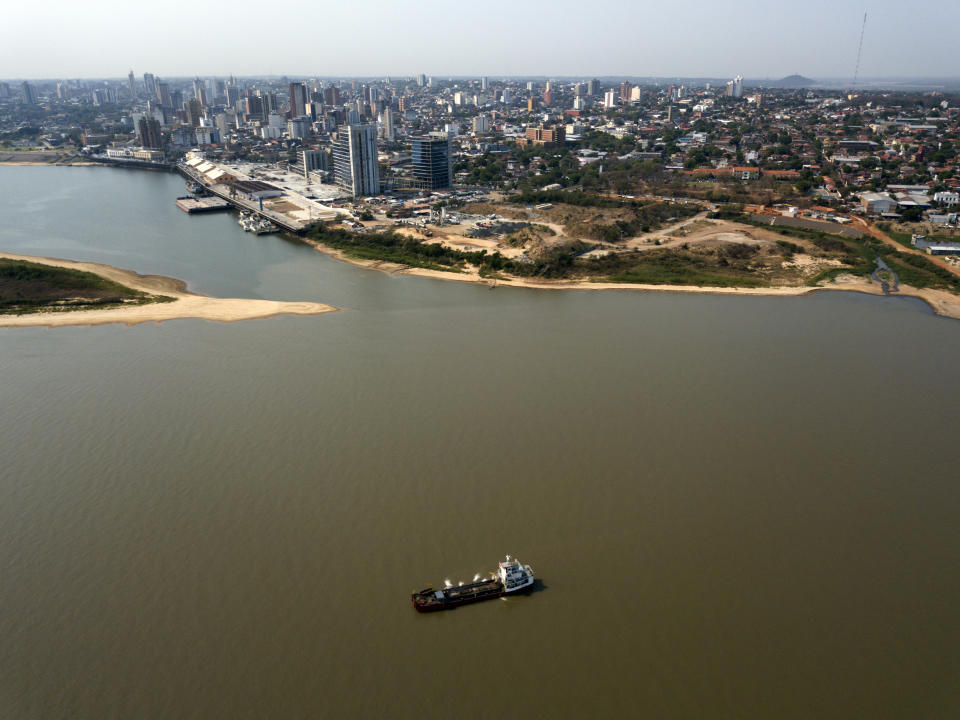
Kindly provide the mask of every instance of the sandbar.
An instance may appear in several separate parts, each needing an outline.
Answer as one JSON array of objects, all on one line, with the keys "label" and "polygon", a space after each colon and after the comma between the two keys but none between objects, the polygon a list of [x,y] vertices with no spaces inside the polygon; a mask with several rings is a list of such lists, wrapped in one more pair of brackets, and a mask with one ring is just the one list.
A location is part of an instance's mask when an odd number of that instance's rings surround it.
[{"label": "sandbar", "polygon": [[0,327],[93,325],[119,323],[129,325],[185,318],[193,318],[223,322],[229,322],[270,317],[283,314],[302,315],[315,315],[337,311],[335,306],[311,302],[290,302],[236,298],[215,298],[188,292],[185,283],[177,279],[156,275],[145,275],[103,264],[0,252],[0,257],[89,272],[142,292],[175,298],[172,302],[164,302],[86,310],[45,311],[18,315],[0,313]]}]

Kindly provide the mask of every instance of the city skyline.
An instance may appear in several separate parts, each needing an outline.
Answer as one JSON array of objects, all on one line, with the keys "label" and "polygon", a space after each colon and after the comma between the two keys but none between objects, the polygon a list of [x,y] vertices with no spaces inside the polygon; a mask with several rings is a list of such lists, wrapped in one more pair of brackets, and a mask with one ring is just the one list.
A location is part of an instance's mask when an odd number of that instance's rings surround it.
[{"label": "city skyline", "polygon": [[[241,75],[245,76],[346,77],[408,76],[423,72],[439,77],[500,76],[542,76],[717,77],[778,78],[795,73],[814,78],[853,77],[864,10],[869,12],[860,67],[860,77],[950,77],[955,65],[951,29],[960,18],[960,7],[919,7],[910,11],[914,28],[923,32],[922,52],[903,40],[902,6],[892,0],[878,0],[869,4],[816,1],[806,4],[802,17],[789,17],[779,8],[753,0],[740,0],[719,6],[691,0],[666,7],[615,3],[607,0],[592,4],[589,13],[570,1],[528,3],[506,16],[479,23],[474,8],[448,7],[432,1],[415,13],[375,0],[352,5],[297,9],[297,26],[324,28],[322,43],[249,41],[289,31],[289,16],[262,13],[262,7],[243,0],[209,26],[182,24],[188,4],[175,0],[162,15],[151,14],[148,8],[124,7],[124,24],[131,32],[111,33],[109,43],[78,43],[103,33],[99,18],[121,9],[115,2],[100,2],[81,7],[57,2],[41,7],[13,7],[4,12],[10,26],[22,28],[0,48],[0,66],[9,79],[52,79],[60,77],[123,78],[131,67],[138,76],[145,70],[169,77]],[[135,28],[149,24],[152,33],[146,39]]]}]

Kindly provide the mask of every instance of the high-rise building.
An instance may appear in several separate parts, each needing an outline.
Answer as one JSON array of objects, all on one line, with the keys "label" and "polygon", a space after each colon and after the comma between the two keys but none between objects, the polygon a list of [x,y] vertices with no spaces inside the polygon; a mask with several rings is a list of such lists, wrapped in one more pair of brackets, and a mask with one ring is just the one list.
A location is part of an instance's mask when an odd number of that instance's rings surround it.
[{"label": "high-rise building", "polygon": [[200,125],[200,120],[202,112],[202,107],[200,102],[197,98],[192,98],[186,103],[186,107],[188,123],[193,126],[196,127]]},{"label": "high-rise building", "polygon": [[376,136],[375,126],[354,124],[340,127],[333,145],[334,175],[337,184],[351,191],[354,197],[360,196],[377,195],[380,191]]},{"label": "high-rise building", "polygon": [[401,96],[398,100],[398,109],[401,113],[406,111],[406,96]]},{"label": "high-rise building", "polygon": [[726,95],[730,97],[739,98],[743,97],[743,77],[738,75],[738,76],[726,84]]},{"label": "high-rise building", "polygon": [[537,105],[537,100],[533,97],[528,98],[527,109],[528,112],[535,112]]},{"label": "high-rise building", "polygon": [[340,104],[340,94],[339,87],[333,85],[323,88],[323,100],[325,105],[330,106],[336,106]]},{"label": "high-rise building", "polygon": [[24,103],[30,105],[34,105],[38,104],[38,96],[36,87],[27,81],[23,81],[21,85]]},{"label": "high-rise building", "polygon": [[137,95],[136,89],[135,78],[132,68],[128,75],[128,86],[130,95],[132,99],[136,99]]},{"label": "high-rise building", "polygon": [[0,98],[9,98],[11,95],[10,87],[8,83],[4,82],[0,82]]},{"label": "high-rise building", "polygon": [[67,96],[67,87],[65,81],[59,81],[57,84],[56,89],[57,99],[65,99]]},{"label": "high-rise building", "polygon": [[147,116],[140,116],[137,123],[137,129],[139,140],[142,147],[147,148],[158,149],[162,148],[162,140],[160,124],[155,118]]},{"label": "high-rise building", "polygon": [[543,102],[545,106],[549,107],[552,103],[552,90],[548,88],[543,94]]},{"label": "high-rise building", "polygon": [[395,138],[395,134],[393,112],[391,108],[385,107],[382,113],[382,120],[383,136],[388,142],[392,142]]},{"label": "high-rise building", "polygon": [[309,129],[309,118],[301,116],[302,117],[293,118],[287,121],[287,131],[289,139],[302,139],[306,137]]},{"label": "high-rise building", "polygon": [[620,97],[625,99],[629,99],[632,88],[632,84],[628,81],[622,81],[619,92]]},{"label": "high-rise building", "polygon": [[417,79],[417,84],[419,87],[423,87],[426,83],[426,78],[425,74],[420,73],[422,74],[418,74]]},{"label": "high-rise building", "polygon": [[301,117],[307,114],[306,108],[307,98],[307,89],[305,83],[289,83],[290,105],[290,115],[291,119]]},{"label": "high-rise building", "polygon": [[173,102],[172,97],[168,83],[160,82],[155,85],[157,97],[162,107],[173,107]]},{"label": "high-rise building", "polygon": [[600,90],[600,84],[598,79],[594,78],[589,80],[586,87],[586,94],[590,96],[594,96],[598,94]]},{"label": "high-rise building", "polygon": [[535,83],[529,80],[526,84],[526,90],[530,92],[532,92],[535,88]]},{"label": "high-rise building", "polygon": [[609,109],[617,107],[618,101],[618,94],[616,90],[612,89],[605,92],[604,99],[604,108]]},{"label": "high-rise building", "polygon": [[299,168],[303,173],[305,177],[308,177],[310,172],[317,171],[324,171],[328,170],[328,156],[326,151],[318,149],[303,149],[298,151],[299,159]]},{"label": "high-rise building", "polygon": [[260,97],[265,115],[266,114],[278,112],[279,108],[276,93],[261,90],[257,92]]},{"label": "high-rise building", "polygon": [[226,96],[227,104],[232,107],[235,107],[240,97],[239,90],[235,85],[230,85],[226,87]]},{"label": "high-rise building", "polygon": [[489,131],[489,119],[484,115],[479,115],[474,117],[472,123],[472,131],[477,134],[481,133],[485,133]]},{"label": "high-rise building", "polygon": [[236,114],[220,113],[214,117],[214,125],[220,133],[221,138],[226,139],[236,127]]},{"label": "high-rise building", "polygon": [[412,139],[412,153],[411,157],[414,180],[424,189],[434,190],[450,188],[452,181],[452,159],[451,146],[449,137],[420,137]]},{"label": "high-rise building", "polygon": [[488,88],[488,79],[486,76],[482,76],[480,81],[481,83],[481,91],[486,91]]},{"label": "high-rise building", "polygon": [[144,73],[143,77],[144,83],[145,94],[150,97],[151,97],[157,94],[156,80],[154,75],[150,73]]},{"label": "high-rise building", "polygon": [[245,109],[244,107],[245,113],[249,118],[263,118],[264,112],[262,101],[260,97],[256,95],[249,95],[244,99]]}]

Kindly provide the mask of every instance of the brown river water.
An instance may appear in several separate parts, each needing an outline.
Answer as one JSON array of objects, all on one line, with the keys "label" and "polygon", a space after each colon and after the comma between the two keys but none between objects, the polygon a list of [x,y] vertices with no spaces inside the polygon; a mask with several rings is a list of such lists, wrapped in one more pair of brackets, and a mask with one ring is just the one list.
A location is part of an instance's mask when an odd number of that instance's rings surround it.
[{"label": "brown river water", "polygon": [[[920,301],[833,292],[798,298],[745,298],[665,293],[532,291],[390,276],[340,263],[289,240],[245,234],[230,215],[188,217],[173,206],[184,185],[177,176],[105,168],[0,168],[0,250],[99,262],[184,279],[193,291],[220,296],[330,302],[344,312],[223,324],[181,319],[158,325],[0,330],[0,718],[585,718],[954,718],[960,716],[960,322],[935,317]],[[507,552],[532,565],[539,579],[534,593],[420,616],[410,606],[411,590],[489,571]]]}]

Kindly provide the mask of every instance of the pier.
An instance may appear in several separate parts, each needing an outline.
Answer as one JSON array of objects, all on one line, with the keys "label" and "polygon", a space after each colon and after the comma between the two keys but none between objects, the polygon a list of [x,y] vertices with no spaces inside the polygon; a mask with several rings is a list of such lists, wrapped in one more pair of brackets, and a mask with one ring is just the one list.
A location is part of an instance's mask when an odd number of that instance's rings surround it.
[{"label": "pier", "polygon": [[189,180],[198,183],[216,199],[225,202],[229,205],[243,211],[249,212],[268,220],[284,230],[298,235],[303,234],[309,223],[300,222],[286,216],[265,209],[261,209],[260,204],[231,194],[226,186],[205,182],[202,176],[183,164],[178,164],[175,169]]},{"label": "pier", "polygon": [[191,196],[186,196],[177,199],[176,203],[179,208],[188,214],[203,213],[227,210],[230,208],[230,203],[226,200],[216,197],[207,197],[195,198]]}]

